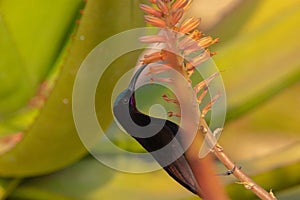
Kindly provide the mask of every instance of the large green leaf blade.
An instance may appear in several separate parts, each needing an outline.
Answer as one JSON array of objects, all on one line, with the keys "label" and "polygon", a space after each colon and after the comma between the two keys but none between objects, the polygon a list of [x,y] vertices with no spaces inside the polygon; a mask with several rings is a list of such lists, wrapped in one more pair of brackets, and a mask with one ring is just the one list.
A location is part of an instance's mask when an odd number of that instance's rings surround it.
[{"label": "large green leaf blade", "polygon": [[[78,69],[82,61],[93,48],[100,42],[110,35],[137,25],[139,23],[133,23],[131,19],[133,13],[131,5],[125,2],[113,1],[109,2],[105,1],[88,1],[77,32],[72,45],[70,47],[68,56],[54,88],[35,122],[25,134],[24,139],[11,150],[0,157],[0,176],[30,176],[44,173],[48,173],[63,167],[73,162],[86,153],[86,151],[81,142],[78,136],[74,125],[71,106],[73,83]],[[115,26],[110,26],[113,19],[120,22]],[[99,113],[103,116],[109,113]],[[97,104],[102,105],[101,99]],[[102,27],[106,27],[104,32]],[[132,60],[133,65],[136,60]],[[106,80],[109,81],[110,77]]]},{"label": "large green leaf blade", "polygon": [[6,76],[2,76],[0,89],[2,98],[0,100],[0,116],[4,117],[13,113],[19,109],[25,106],[28,101],[34,94],[39,85],[53,66],[69,34],[70,30],[74,23],[74,16],[77,16],[79,6],[82,2],[79,0],[57,0],[46,2],[35,0],[24,1],[16,0],[0,0],[1,32],[1,40],[10,40],[10,45],[1,46],[1,60],[8,61],[0,64],[1,71],[10,72]]}]

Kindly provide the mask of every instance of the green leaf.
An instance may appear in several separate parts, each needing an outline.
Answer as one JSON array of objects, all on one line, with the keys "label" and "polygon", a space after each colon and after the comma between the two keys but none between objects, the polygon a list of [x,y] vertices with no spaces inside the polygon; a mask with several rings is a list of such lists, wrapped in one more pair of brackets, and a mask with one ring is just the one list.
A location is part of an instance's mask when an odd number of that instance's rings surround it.
[{"label": "green leaf", "polygon": [[21,181],[20,179],[0,179],[0,199],[3,200],[1,199],[6,199],[6,197],[8,197],[11,192],[18,186]]},{"label": "green leaf", "polygon": [[[62,195],[76,199],[85,199],[89,200],[96,199],[129,199],[133,200],[138,199],[148,200],[153,199],[163,200],[180,199],[188,197],[192,195],[191,193],[182,187],[171,178],[165,172],[161,170],[154,172],[142,174],[133,174],[118,172],[103,165],[93,158],[85,158],[74,165],[54,174],[38,178],[28,180],[11,194],[12,199],[21,192],[28,194],[32,191],[37,191],[30,194],[29,199],[36,199],[36,192],[41,191],[49,192],[49,193]],[[146,165],[148,163],[139,163],[142,165]]]},{"label": "green leaf", "polygon": [[[233,37],[228,36],[228,40],[220,45],[218,49],[219,55],[215,57],[217,63],[224,71],[223,75],[228,92],[230,110],[228,116],[232,121],[227,126],[220,142],[228,153],[246,172],[255,177],[255,180],[267,189],[272,189],[278,197],[291,198],[299,192],[284,194],[285,189],[299,185],[299,145],[292,142],[299,139],[298,97],[299,85],[299,61],[298,51],[300,43],[295,40],[300,30],[296,25],[300,16],[298,0],[292,0],[287,2],[273,1],[272,5],[267,1],[262,1],[255,5],[255,12],[251,10]],[[53,91],[39,117],[32,127],[26,134],[25,139],[11,151],[0,158],[0,175],[22,176],[35,175],[56,170],[72,162],[84,154],[84,149],[76,135],[76,131],[72,121],[70,103],[65,105],[71,97],[71,90],[75,72],[83,59],[94,46],[110,35],[129,28],[129,24],[133,26],[139,20],[130,18],[135,12],[136,5],[129,5],[125,2],[115,1],[92,1],[88,3],[77,34],[73,43],[70,53]],[[47,176],[28,179],[9,196],[13,199],[96,199],[102,198],[119,199],[168,199],[197,199],[161,171],[142,175],[120,173],[105,167],[93,159],[87,158],[65,169]],[[117,80],[125,71],[133,66],[135,61],[135,54],[116,62],[106,73],[100,82],[96,98],[96,107],[99,120],[106,128],[110,125],[112,119],[110,101],[110,91]],[[253,195],[242,186],[233,183],[227,186],[232,199],[256,199]],[[231,177],[223,177],[229,183],[236,180]],[[237,19],[233,18],[230,25],[234,26]],[[85,40],[79,40],[83,35]]]},{"label": "green leaf", "polygon": [[277,194],[278,198],[278,199],[285,200],[295,200],[299,199],[300,193],[300,187],[298,184],[298,186],[291,188],[285,191],[283,191]]},{"label": "green leaf", "polygon": [[[39,115],[33,125],[25,133],[24,139],[11,150],[0,157],[0,176],[31,176],[39,174],[48,173],[63,167],[73,162],[86,153],[85,149],[80,140],[75,129],[72,115],[71,102],[73,83],[78,69],[82,61],[87,55],[96,45],[107,37],[120,31],[130,28],[140,23],[138,19],[136,23],[132,19],[135,15],[131,5],[126,2],[114,1],[94,1],[90,0],[87,4],[80,22],[79,28],[73,41],[71,46],[63,68],[51,93]],[[112,111],[102,112],[100,114],[104,117]],[[101,98],[96,104],[103,105]],[[135,60],[132,60],[132,67]],[[56,2],[52,2],[54,7]],[[137,18],[142,21],[141,17]],[[115,22],[112,25],[111,21]],[[81,39],[84,35],[84,40]],[[107,81],[110,81],[109,76]]]},{"label": "green leaf", "polygon": [[74,22],[74,18],[77,14],[81,0],[56,0],[47,2],[43,2],[36,0],[23,1],[17,0],[2,0],[0,3],[0,26],[1,60],[0,67],[2,74],[0,77],[1,82],[0,105],[0,119],[14,112],[22,107],[34,93],[40,83],[44,78],[55,62],[65,41]]},{"label": "green leaf", "polygon": [[[222,17],[220,17],[221,19],[209,32],[212,36],[219,37],[221,42],[221,43],[225,43],[233,39],[237,36],[238,36],[242,29],[246,26],[246,22],[250,20],[255,16],[257,9],[261,3],[263,1],[259,0],[245,0],[235,4],[237,4],[233,9],[231,4],[228,5],[229,9],[226,15]],[[219,52],[219,50],[218,45],[212,48]]]},{"label": "green leaf", "polygon": [[[230,41],[221,46],[218,50],[219,54],[215,58],[216,63],[221,69],[225,71],[222,75],[227,89],[228,107],[228,119],[236,118],[247,111],[271,97],[276,93],[288,87],[300,79],[299,74],[299,68],[300,60],[297,54],[300,47],[300,43],[294,41],[296,37],[297,39],[300,28],[295,26],[300,16],[299,7],[294,4],[294,8],[284,9],[266,22],[268,24],[259,24],[261,25],[252,29],[254,30],[247,29],[247,32],[242,32]],[[260,17],[264,11],[259,9],[252,18]]]}]

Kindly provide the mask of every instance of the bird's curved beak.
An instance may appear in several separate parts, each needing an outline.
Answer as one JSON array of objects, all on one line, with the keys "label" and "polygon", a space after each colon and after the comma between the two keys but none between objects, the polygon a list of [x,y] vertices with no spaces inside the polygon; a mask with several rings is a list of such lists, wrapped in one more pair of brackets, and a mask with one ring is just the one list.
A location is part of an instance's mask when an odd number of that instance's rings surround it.
[{"label": "bird's curved beak", "polygon": [[134,92],[135,86],[139,76],[142,72],[147,66],[149,64],[145,64],[143,65],[137,70],[132,78],[130,83],[129,84],[128,89],[132,92]]}]

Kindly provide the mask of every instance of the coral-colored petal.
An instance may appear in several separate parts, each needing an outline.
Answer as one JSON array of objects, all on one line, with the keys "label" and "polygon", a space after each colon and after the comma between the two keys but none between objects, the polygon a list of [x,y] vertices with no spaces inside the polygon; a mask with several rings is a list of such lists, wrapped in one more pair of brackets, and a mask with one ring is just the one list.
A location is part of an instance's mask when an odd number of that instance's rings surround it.
[{"label": "coral-colored petal", "polygon": [[162,28],[166,27],[166,22],[159,18],[153,16],[147,15],[145,16],[144,17],[145,21],[150,24],[157,27]]},{"label": "coral-colored petal", "polygon": [[156,0],[156,4],[159,9],[160,9],[162,13],[167,14],[169,11],[168,6],[167,8],[166,2],[165,4],[163,0]]},{"label": "coral-colored petal", "polygon": [[184,10],[182,9],[177,9],[173,14],[171,18],[171,22],[173,25],[177,24],[182,17],[184,13]]},{"label": "coral-colored petal", "polygon": [[189,4],[189,0],[177,0],[173,3],[172,8],[174,10],[175,10],[179,8],[183,8],[187,5]]},{"label": "coral-colored petal", "polygon": [[146,13],[154,16],[160,18],[158,17],[162,17],[162,12],[161,12],[158,10],[150,6],[144,4],[140,4],[140,8]]}]

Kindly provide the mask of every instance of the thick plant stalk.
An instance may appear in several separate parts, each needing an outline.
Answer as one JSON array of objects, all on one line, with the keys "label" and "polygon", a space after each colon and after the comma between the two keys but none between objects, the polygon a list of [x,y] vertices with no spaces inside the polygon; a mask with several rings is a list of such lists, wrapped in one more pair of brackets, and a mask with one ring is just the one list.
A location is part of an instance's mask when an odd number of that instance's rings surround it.
[{"label": "thick plant stalk", "polygon": [[[253,180],[243,172],[240,168],[236,167],[235,163],[226,155],[222,147],[218,144],[216,144],[212,149],[212,151],[216,157],[220,160],[227,169],[231,171],[234,176],[240,181],[240,184],[244,185],[245,188],[252,191],[254,193],[261,199],[264,200],[275,200],[277,199],[273,193],[272,192],[272,191],[268,192],[260,186]],[[211,132],[205,120],[201,120],[201,124],[202,128],[199,129],[202,130],[202,134],[209,135],[213,137]],[[210,138],[211,142],[212,141],[214,139]]]},{"label": "thick plant stalk", "polygon": [[[226,194],[223,186],[218,176],[216,176],[217,173],[214,166],[212,157],[210,155],[204,159],[198,159],[198,141],[202,141],[201,135],[199,133],[196,139],[186,153],[187,159],[194,174],[196,180],[202,191],[198,191],[199,196],[205,199],[212,199],[227,200],[228,198]],[[183,10],[183,6],[187,6],[189,3],[189,1],[175,1],[175,3],[171,5],[170,2],[165,1],[165,6],[161,5],[164,3],[161,1],[156,1],[162,9],[160,14],[158,10],[149,6],[142,5],[141,8],[147,13],[153,15],[150,17],[145,17],[145,20],[149,23],[155,26],[162,28],[162,26],[166,26],[173,30],[177,30],[174,26],[179,20],[183,13],[179,13],[173,10],[174,16],[170,15],[166,15],[166,19],[159,19],[158,17],[164,16],[163,12],[167,12],[168,8],[178,7],[179,10]],[[185,76],[188,81],[189,77],[185,70],[186,69],[182,67],[182,63],[177,61],[179,60],[178,56],[168,51],[162,51],[160,52],[156,52],[149,55],[145,55],[143,62],[144,64],[153,63],[162,60],[170,66],[178,71]],[[187,32],[199,25],[199,20],[193,18],[192,20],[187,20],[181,28],[182,32]],[[148,43],[167,42],[166,39],[161,36],[146,36],[139,39],[144,43]],[[177,82],[174,83],[178,93],[184,94],[184,90]],[[153,74],[162,71],[158,66],[151,71]],[[170,111],[169,116],[180,116],[180,114],[175,114]],[[176,44],[176,39],[166,43],[170,44]],[[172,101],[165,96],[164,98],[166,101],[171,103]],[[170,34],[166,38],[172,38],[172,32],[166,32]],[[176,46],[170,48],[174,50],[177,48]]]},{"label": "thick plant stalk", "polygon": [[[145,36],[139,39],[145,43],[164,43],[166,48],[160,51],[145,55],[142,64],[157,63],[162,61],[169,66],[181,73],[187,81],[191,83],[190,77],[197,66],[206,61],[216,53],[209,52],[208,47],[218,42],[219,38],[215,39],[209,36],[205,36],[196,28],[200,25],[200,20],[192,17],[179,24],[179,21],[193,0],[149,0],[153,7],[143,4],[139,7],[146,13],[145,21],[152,25],[164,30],[170,29],[171,31],[166,31],[165,36],[159,35]],[[212,106],[218,99],[218,95],[211,99],[211,102],[206,105],[201,111],[200,123],[196,137],[186,153],[187,160],[201,189],[198,193],[203,199],[213,199],[224,200],[228,199],[223,187],[216,172],[211,155],[209,155],[203,159],[199,159],[198,154],[203,141],[200,135],[208,135],[208,143],[210,143],[211,150],[214,154],[226,167],[230,172],[240,180],[240,183],[244,185],[246,189],[253,191],[257,196],[264,200],[272,200],[276,199],[272,192],[269,193],[252,180],[239,169],[235,165],[224,152],[222,147],[214,142],[215,139],[204,118],[206,113],[210,110]],[[199,92],[201,94],[196,98],[199,105],[207,93],[208,84],[218,75],[214,73],[211,77],[197,84],[194,89],[196,96]],[[158,64],[149,71],[148,75],[161,73],[163,71]],[[173,30],[187,36],[179,40],[171,34]],[[175,81],[175,86],[180,95],[184,94],[184,89]],[[164,95],[163,99],[169,103],[177,102]],[[197,53],[197,55],[186,61],[183,59],[190,54]],[[169,117],[181,117],[180,113],[176,114],[169,111]],[[183,57],[175,54],[177,48],[183,53]],[[170,81],[165,78],[159,81],[166,82]]]}]

